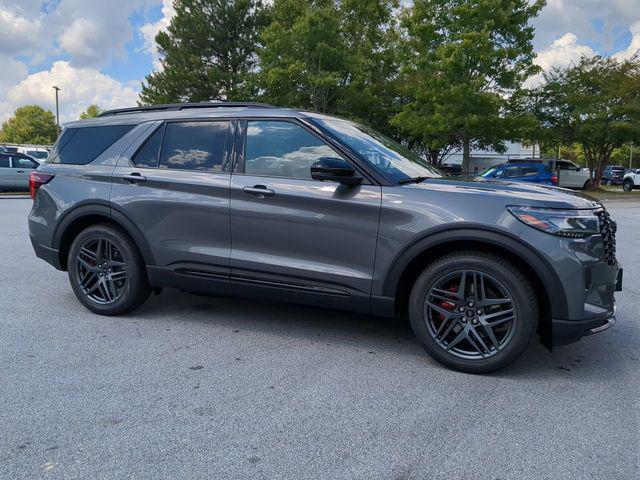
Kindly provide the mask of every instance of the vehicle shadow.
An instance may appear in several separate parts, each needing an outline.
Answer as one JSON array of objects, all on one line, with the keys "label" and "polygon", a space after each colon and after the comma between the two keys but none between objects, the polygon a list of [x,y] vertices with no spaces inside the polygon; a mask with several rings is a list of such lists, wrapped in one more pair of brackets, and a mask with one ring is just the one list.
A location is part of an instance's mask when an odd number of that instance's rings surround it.
[{"label": "vehicle shadow", "polygon": [[[371,353],[385,353],[399,356],[412,370],[417,364],[426,368],[445,369],[427,355],[414,337],[407,320],[382,318],[373,316],[264,300],[252,300],[228,297],[210,297],[186,294],[168,288],[160,296],[154,296],[142,307],[131,315],[138,321],[154,321],[160,318],[185,322],[195,322],[211,324],[234,331],[254,333],[274,337],[285,337],[299,339],[302,345],[306,342],[318,342],[344,346],[349,349],[365,350]],[[630,363],[635,363],[637,369],[638,356],[613,347],[621,342],[618,337],[630,334],[612,329],[574,344],[556,348],[551,352],[541,345],[536,337],[520,359],[512,365],[490,376],[497,378],[520,380],[542,377],[548,380],[556,378],[561,381],[588,382],[605,377],[610,379],[616,375],[625,375]]]}]

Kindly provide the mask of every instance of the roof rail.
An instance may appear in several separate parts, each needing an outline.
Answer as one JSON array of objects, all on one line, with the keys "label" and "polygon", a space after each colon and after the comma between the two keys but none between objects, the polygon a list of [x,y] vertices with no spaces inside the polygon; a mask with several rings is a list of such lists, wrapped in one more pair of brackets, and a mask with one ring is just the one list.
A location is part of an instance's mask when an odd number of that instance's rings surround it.
[{"label": "roof rail", "polygon": [[277,107],[268,104],[256,102],[222,102],[196,103],[187,103],[167,104],[144,106],[133,107],[109,110],[101,113],[97,117],[102,117],[116,115],[142,112],[157,111],[168,111],[172,110],[179,111],[184,109],[201,108],[221,108],[246,107],[271,109]]}]

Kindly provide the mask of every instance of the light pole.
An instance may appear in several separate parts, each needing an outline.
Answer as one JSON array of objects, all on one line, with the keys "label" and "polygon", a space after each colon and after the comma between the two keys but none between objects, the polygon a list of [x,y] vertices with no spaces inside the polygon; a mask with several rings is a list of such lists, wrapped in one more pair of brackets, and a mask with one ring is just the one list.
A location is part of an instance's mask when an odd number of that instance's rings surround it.
[{"label": "light pole", "polygon": [[58,93],[61,89],[59,87],[55,86],[53,86],[54,91],[55,89],[56,107],[56,122],[58,130],[59,131],[60,130],[59,117],[59,108]]}]

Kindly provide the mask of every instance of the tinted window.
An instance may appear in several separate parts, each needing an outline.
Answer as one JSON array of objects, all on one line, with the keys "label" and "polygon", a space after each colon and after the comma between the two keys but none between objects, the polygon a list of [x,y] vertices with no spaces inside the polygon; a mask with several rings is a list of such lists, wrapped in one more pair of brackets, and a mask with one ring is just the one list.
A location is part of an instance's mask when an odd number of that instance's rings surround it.
[{"label": "tinted window", "polygon": [[33,169],[37,168],[37,164],[31,160],[23,157],[13,157],[12,161],[13,167],[14,168],[20,168]]},{"label": "tinted window", "polygon": [[0,156],[0,168],[10,168],[10,158],[9,156],[1,155]]},{"label": "tinted window", "polygon": [[115,125],[113,126],[74,128],[66,129],[64,132],[52,154],[53,162],[67,164],[86,164],[92,161],[133,128],[133,125]]},{"label": "tinted window", "polygon": [[524,166],[522,167],[521,168],[521,176],[528,177],[534,176],[538,175],[539,171],[536,167]]},{"label": "tinted window", "polygon": [[190,122],[170,123],[166,125],[159,168],[185,169],[192,170],[212,170],[218,172],[222,171],[226,141],[229,128],[229,122],[223,121],[213,122]]},{"label": "tinted window", "polygon": [[557,168],[560,170],[569,170],[572,166],[573,165],[567,162],[557,162]]},{"label": "tinted window", "polygon": [[519,176],[518,170],[518,166],[510,166],[512,167],[508,167],[504,168],[503,174],[502,177],[505,178],[515,178]]},{"label": "tinted window", "polygon": [[142,147],[137,153],[133,159],[133,163],[142,167],[157,167],[158,163],[161,145],[164,132],[164,125],[161,125],[147,140]]},{"label": "tinted window", "polygon": [[329,146],[303,128],[292,123],[280,121],[249,121],[247,128],[245,151],[245,173],[251,175],[259,175],[306,179],[311,179],[310,166],[320,158],[324,157],[341,158]]}]

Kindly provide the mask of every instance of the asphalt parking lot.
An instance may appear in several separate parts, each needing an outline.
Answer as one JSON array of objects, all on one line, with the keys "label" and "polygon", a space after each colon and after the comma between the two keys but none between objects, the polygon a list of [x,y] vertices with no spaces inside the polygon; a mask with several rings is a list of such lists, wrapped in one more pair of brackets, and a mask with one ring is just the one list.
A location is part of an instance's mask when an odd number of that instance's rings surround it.
[{"label": "asphalt parking lot", "polygon": [[396,479],[514,479],[640,478],[640,214],[640,202],[609,203],[609,209],[619,222],[618,255],[625,268],[625,289],[619,296],[618,322],[612,329],[550,353],[536,343],[515,366],[490,376],[475,376],[448,371],[428,358],[403,322],[274,303],[199,297],[168,290],[128,317],[106,318],[91,314],[75,300],[66,276],[34,256],[28,238],[26,219],[31,200],[0,199],[0,478],[156,479],[290,479],[295,478]]}]

